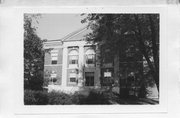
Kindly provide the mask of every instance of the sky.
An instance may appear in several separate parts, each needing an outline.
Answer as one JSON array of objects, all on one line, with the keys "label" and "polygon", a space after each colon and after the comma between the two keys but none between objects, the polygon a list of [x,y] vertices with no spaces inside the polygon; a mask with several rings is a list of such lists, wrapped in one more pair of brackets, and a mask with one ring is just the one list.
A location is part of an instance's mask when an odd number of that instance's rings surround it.
[{"label": "sky", "polygon": [[81,21],[84,17],[79,14],[42,14],[41,18],[37,21],[40,23],[36,26],[38,27],[37,32],[38,36],[42,39],[53,40],[60,39],[67,35],[68,34],[77,30],[81,28],[86,26],[88,24],[82,24]]}]

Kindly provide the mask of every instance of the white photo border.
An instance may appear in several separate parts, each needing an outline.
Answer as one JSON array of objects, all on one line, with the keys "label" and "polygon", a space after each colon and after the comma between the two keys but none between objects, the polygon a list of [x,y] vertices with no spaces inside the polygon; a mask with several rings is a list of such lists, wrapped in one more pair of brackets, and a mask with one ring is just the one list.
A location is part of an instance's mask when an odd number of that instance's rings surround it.
[{"label": "white photo border", "polygon": [[[164,6],[155,6],[157,7],[149,6],[138,6],[134,7],[126,6],[127,7],[108,6],[102,7],[104,6],[92,7],[94,6],[88,7],[70,7],[40,7],[42,8],[36,7],[14,7],[6,12],[12,12],[16,14],[12,16],[16,22],[15,26],[18,30],[11,35],[15,37],[15,44],[17,53],[14,55],[18,58],[18,62],[15,62],[15,66],[17,66],[20,68],[14,68],[14,76],[13,80],[14,84],[13,83],[14,103],[14,113],[17,114],[120,114],[143,113],[167,113],[167,100],[168,96],[167,91],[168,86],[167,85],[167,72],[166,68],[168,67],[167,58],[167,45],[166,32],[167,28],[166,26],[167,8]],[[159,13],[160,15],[160,71],[160,93],[159,104],[155,105],[24,105],[23,73],[24,73],[23,64],[24,63],[23,52],[24,47],[23,42],[23,35],[24,31],[23,27],[24,19],[24,13],[30,13],[34,14],[39,13],[44,14],[48,13],[57,14],[90,13]]]}]

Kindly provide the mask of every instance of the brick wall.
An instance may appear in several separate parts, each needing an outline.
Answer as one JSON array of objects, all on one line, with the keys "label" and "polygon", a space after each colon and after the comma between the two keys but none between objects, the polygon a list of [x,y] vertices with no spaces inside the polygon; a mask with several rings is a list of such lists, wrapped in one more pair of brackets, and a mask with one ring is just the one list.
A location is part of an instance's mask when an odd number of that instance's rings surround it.
[{"label": "brick wall", "polygon": [[50,53],[51,51],[45,53],[45,57],[44,60],[45,58],[44,62],[45,60],[44,69],[44,77],[46,81],[50,79],[52,71],[53,72],[58,75],[57,76],[56,79],[58,80],[52,84],[56,84],[61,85],[62,79],[62,64],[63,52],[63,48],[57,48],[58,52],[58,57],[57,64],[51,64],[51,55]]},{"label": "brick wall", "polygon": [[44,70],[45,74],[45,78],[48,79],[50,79],[50,75],[52,72],[53,70],[54,72],[55,73],[57,74],[56,80],[57,78],[57,81],[53,83],[56,84],[61,85],[62,79],[62,66],[45,66],[45,70],[44,68],[45,72]]}]

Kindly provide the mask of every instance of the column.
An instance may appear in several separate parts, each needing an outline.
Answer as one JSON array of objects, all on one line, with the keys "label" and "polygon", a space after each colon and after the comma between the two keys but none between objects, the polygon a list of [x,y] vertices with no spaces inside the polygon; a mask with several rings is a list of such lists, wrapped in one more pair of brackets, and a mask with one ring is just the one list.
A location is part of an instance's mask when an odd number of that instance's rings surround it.
[{"label": "column", "polygon": [[67,47],[64,47],[63,50],[63,56],[62,69],[62,84],[60,84],[64,87],[68,86],[67,85],[67,60],[68,62],[67,58],[68,52]]},{"label": "column", "polygon": [[83,86],[83,75],[84,71],[83,73],[84,69],[83,70],[84,66],[84,46],[82,45],[80,46],[79,47],[79,68],[78,81],[78,86]]}]

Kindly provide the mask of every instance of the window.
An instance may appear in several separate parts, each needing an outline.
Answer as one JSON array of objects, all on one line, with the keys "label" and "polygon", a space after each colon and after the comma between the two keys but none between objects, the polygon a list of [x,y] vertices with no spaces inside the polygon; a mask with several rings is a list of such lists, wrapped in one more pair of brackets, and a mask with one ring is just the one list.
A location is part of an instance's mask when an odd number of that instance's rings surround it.
[{"label": "window", "polygon": [[69,64],[78,64],[78,55],[70,55],[69,58]]},{"label": "window", "polygon": [[57,81],[57,75],[54,71],[53,73],[52,71],[50,79],[50,83],[53,84]]},{"label": "window", "polygon": [[85,86],[94,86],[94,72],[85,72]]},{"label": "window", "polygon": [[70,80],[70,82],[76,82],[76,78],[75,77],[71,77]]},{"label": "window", "polygon": [[52,63],[50,64],[57,64],[57,60],[52,60]]},{"label": "window", "polygon": [[101,85],[104,86],[111,86],[113,81],[112,80],[114,72],[114,69],[112,68],[102,68],[101,71],[101,78],[102,76],[101,81]]},{"label": "window", "polygon": [[69,65],[79,64],[78,63],[78,51],[75,49],[74,49],[70,51],[68,55],[69,57]]},{"label": "window", "polygon": [[89,64],[94,65],[95,63],[95,53],[93,49],[88,49],[85,54],[86,58],[86,64]]},{"label": "window", "polygon": [[56,49],[52,50],[51,51],[51,64],[57,64],[58,56],[58,50]]},{"label": "window", "polygon": [[91,55],[86,55],[86,64],[94,64],[95,60],[94,62],[95,56],[94,54]]},{"label": "window", "polygon": [[77,74],[76,70],[70,70],[69,75],[69,79],[70,83],[72,83],[76,82]]}]

